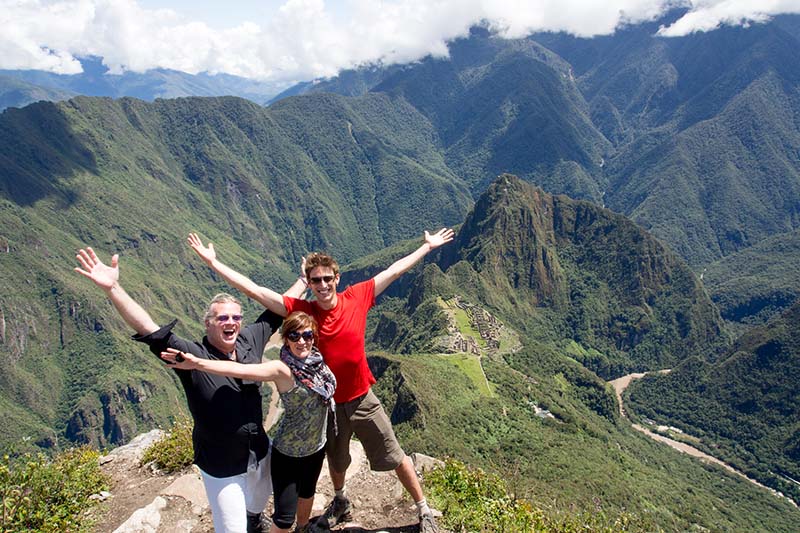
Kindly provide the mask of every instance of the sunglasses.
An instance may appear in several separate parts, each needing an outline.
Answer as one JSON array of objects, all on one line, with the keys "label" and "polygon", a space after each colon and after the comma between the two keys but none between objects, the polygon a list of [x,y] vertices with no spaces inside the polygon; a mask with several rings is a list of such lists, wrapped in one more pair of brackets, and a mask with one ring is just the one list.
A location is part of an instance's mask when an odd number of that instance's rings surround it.
[{"label": "sunglasses", "polygon": [[289,341],[294,342],[298,342],[301,338],[306,341],[313,341],[314,337],[314,334],[312,330],[306,330],[302,332],[293,331],[286,334],[285,336]]},{"label": "sunglasses", "polygon": [[218,315],[215,317],[218,323],[224,323],[231,319],[235,322],[239,323],[243,320],[243,315],[239,314],[231,315],[224,314],[222,315]]},{"label": "sunglasses", "polygon": [[315,284],[319,284],[323,282],[328,283],[332,282],[335,278],[335,276],[331,275],[324,275],[326,276],[314,277],[310,277],[309,279],[311,283]]}]

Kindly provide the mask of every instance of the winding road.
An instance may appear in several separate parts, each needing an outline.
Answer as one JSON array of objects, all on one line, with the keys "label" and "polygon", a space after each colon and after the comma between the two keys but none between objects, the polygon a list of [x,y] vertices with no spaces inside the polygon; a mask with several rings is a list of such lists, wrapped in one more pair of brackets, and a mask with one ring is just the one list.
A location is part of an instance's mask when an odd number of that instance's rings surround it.
[{"label": "winding road", "polygon": [[[632,427],[636,430],[643,433],[654,440],[664,443],[681,452],[700,459],[703,461],[717,465],[741,477],[758,486],[766,489],[776,495],[786,499],[797,507],[795,502],[781,493],[747,476],[726,463],[686,443],[678,441],[651,431],[638,424],[632,424]],[[623,392],[630,384],[634,380],[644,377],[646,373],[633,373],[608,382],[614,389],[619,405],[620,415],[624,418],[629,420],[623,404],[622,396]],[[658,373],[668,373],[670,370],[662,370]]]}]

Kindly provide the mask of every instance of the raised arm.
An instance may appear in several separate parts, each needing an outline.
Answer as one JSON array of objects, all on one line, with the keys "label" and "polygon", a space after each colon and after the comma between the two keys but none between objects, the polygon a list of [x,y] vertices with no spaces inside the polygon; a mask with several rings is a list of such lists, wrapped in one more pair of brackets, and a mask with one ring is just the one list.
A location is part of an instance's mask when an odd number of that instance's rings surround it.
[{"label": "raised arm", "polygon": [[78,273],[90,279],[104,291],[124,321],[140,335],[146,335],[160,329],[146,311],[126,293],[119,283],[119,254],[112,255],[110,267],[101,262],[92,248],[88,247],[79,251],[76,257],[81,266],[73,269]]},{"label": "raised arm", "polygon": [[431,251],[453,240],[454,234],[453,229],[443,228],[431,235],[427,230],[424,235],[425,242],[419,248],[410,254],[400,259],[378,274],[374,278],[375,286],[374,293],[376,297],[383,292],[390,284],[410,269],[426,255]]},{"label": "raised arm", "polygon": [[[286,316],[287,312],[283,302],[283,296],[270,289],[258,285],[250,279],[217,260],[213,244],[209,242],[208,246],[204,246],[197,233],[190,233],[187,241],[189,245],[203,261],[233,287],[241,291],[251,298],[259,302],[266,308],[281,316]],[[295,283],[286,293],[291,296],[293,291],[302,286],[302,290],[306,290],[303,282],[298,279]]]},{"label": "raised arm", "polygon": [[213,374],[230,377],[254,381],[262,381],[291,382],[292,378],[290,369],[283,363],[276,360],[255,364],[244,364],[233,361],[214,360],[199,358],[187,352],[183,352],[173,348],[169,348],[161,352],[161,358],[175,368],[186,370],[196,370]]},{"label": "raised arm", "polygon": [[292,286],[283,293],[283,295],[288,296],[299,299],[305,292],[308,287],[308,284],[305,273],[305,268],[306,260],[304,256],[301,261],[300,272],[299,276]]}]

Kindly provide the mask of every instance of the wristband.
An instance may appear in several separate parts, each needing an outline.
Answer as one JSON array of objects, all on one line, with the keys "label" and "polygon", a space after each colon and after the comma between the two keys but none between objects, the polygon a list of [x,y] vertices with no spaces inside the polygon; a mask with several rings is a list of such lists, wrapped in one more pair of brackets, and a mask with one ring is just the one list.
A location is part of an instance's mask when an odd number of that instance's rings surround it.
[{"label": "wristband", "polygon": [[308,283],[305,277],[304,276],[300,276],[299,275],[298,280],[302,281],[305,286],[308,287]]}]

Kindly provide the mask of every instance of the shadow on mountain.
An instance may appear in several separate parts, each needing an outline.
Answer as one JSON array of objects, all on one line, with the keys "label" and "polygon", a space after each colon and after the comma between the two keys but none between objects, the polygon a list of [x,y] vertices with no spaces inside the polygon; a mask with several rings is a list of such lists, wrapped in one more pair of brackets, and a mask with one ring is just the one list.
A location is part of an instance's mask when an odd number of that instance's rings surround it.
[{"label": "shadow on mountain", "polygon": [[5,170],[0,176],[0,196],[20,206],[29,206],[46,197],[54,197],[62,207],[68,207],[76,201],[79,195],[79,190],[70,178],[83,171],[96,172],[96,160],[91,150],[74,130],[62,106],[49,102],[40,102],[21,109],[11,108],[0,114],[0,166]]}]

